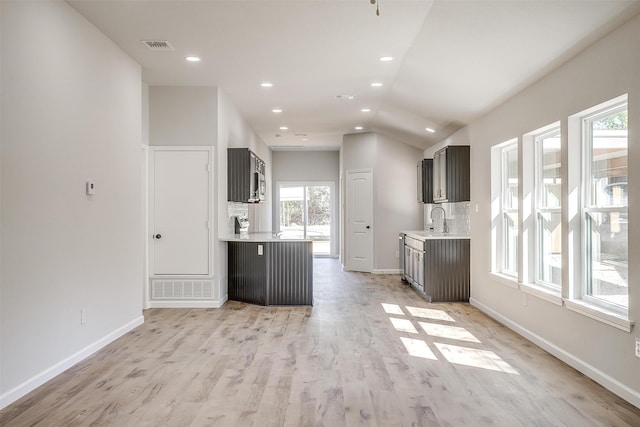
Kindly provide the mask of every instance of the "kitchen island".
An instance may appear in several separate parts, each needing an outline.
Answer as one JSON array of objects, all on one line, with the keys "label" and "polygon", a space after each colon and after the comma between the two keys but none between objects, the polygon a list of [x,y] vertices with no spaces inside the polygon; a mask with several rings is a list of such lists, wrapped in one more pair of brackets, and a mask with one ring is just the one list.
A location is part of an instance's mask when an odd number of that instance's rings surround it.
[{"label": "kitchen island", "polygon": [[421,231],[404,231],[400,233],[402,279],[408,283],[424,298],[430,302],[468,302],[470,295],[470,235],[447,233],[437,233]]},{"label": "kitchen island", "polygon": [[228,287],[229,299],[239,301],[262,305],[313,305],[313,242],[309,239],[286,239],[272,233],[244,233],[221,237],[220,240],[227,241],[228,253]]}]

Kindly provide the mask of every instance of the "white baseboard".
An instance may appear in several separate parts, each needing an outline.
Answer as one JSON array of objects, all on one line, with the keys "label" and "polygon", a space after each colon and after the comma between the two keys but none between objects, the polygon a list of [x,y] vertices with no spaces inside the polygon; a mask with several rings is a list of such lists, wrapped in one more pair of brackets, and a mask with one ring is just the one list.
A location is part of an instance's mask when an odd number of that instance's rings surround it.
[{"label": "white baseboard", "polygon": [[184,301],[182,300],[166,301],[150,300],[150,308],[220,308],[227,300],[227,296],[221,300],[211,300],[205,301],[199,300],[190,301],[188,300]]},{"label": "white baseboard", "polygon": [[85,359],[104,347],[135,328],[144,323],[144,316],[141,315],[133,320],[63,360],[29,379],[0,396],[0,409],[4,408],[71,367]]},{"label": "white baseboard", "polygon": [[565,363],[592,379],[623,399],[640,408],[640,392],[636,391],[615,379],[570,353],[543,338],[478,301],[472,298],[469,303],[497,321],[501,323],[545,350]]},{"label": "white baseboard", "polygon": [[375,269],[371,271],[374,274],[399,274],[403,271],[399,269]]}]

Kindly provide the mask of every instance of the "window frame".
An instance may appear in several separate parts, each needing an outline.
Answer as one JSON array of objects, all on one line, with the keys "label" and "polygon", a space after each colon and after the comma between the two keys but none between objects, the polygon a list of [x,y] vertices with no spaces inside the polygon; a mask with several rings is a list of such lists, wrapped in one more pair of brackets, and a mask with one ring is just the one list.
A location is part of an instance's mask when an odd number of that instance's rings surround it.
[{"label": "window frame", "polygon": [[[576,297],[589,305],[598,309],[624,316],[629,316],[629,295],[627,290],[627,302],[626,307],[621,305],[609,302],[601,298],[595,297],[588,292],[591,283],[592,271],[591,221],[590,214],[598,213],[624,212],[628,215],[628,201],[626,206],[596,206],[592,198],[592,186],[591,177],[593,157],[593,136],[591,123],[601,119],[623,111],[628,111],[628,98],[624,96],[594,107],[587,113],[580,115],[581,139],[581,204],[580,209],[581,243],[580,253],[581,263],[581,278]],[[627,159],[628,157],[628,133],[627,135]]]},{"label": "window frame", "polygon": [[[563,143],[560,124],[558,123],[546,127],[542,130],[533,134],[534,153],[533,205],[534,243],[533,241],[534,256],[533,283],[558,296],[562,295],[563,284],[562,277],[559,284],[543,280],[541,272],[544,258],[542,252],[543,249],[542,240],[544,229],[541,223],[543,214],[560,215],[562,227],[562,200],[557,207],[542,206],[542,194],[544,186],[544,149],[543,144],[546,139],[556,137],[560,140],[560,151]],[[560,180],[562,180],[563,171],[562,156],[561,154],[560,172]],[[561,248],[561,270],[563,266],[563,254],[564,248]]]},{"label": "window frame", "polygon": [[[520,168],[519,153],[519,144],[517,139],[506,142],[500,145],[500,163],[501,167],[500,180],[500,235],[499,260],[498,265],[499,273],[514,280],[518,280],[519,268],[519,250],[518,246],[520,239],[519,209],[520,197],[520,191],[518,191],[518,203],[513,207],[507,207],[507,195],[510,194],[508,190],[509,186],[507,173],[508,169],[508,155],[513,151],[515,151],[518,162],[517,170],[519,175]],[[514,246],[515,253],[513,255],[515,269],[513,271],[508,268],[509,255],[507,252],[510,246],[507,241],[509,235],[507,218],[510,215],[516,217],[517,231],[516,235],[518,240]],[[520,180],[518,175],[518,185],[520,185]]]}]

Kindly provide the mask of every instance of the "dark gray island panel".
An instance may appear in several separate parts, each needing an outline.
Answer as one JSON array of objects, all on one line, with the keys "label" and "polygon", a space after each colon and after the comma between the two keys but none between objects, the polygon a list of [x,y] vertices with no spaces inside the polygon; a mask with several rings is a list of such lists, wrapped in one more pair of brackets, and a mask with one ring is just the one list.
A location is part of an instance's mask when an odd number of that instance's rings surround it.
[{"label": "dark gray island panel", "polygon": [[311,241],[280,241],[256,242],[228,241],[229,292],[229,299],[263,305],[313,305],[313,257]]},{"label": "dark gray island panel", "polygon": [[264,247],[264,243],[250,242],[228,242],[228,272],[229,282],[228,291],[229,299],[239,301],[262,305],[266,305],[266,301],[267,265],[265,261],[265,256],[258,256],[258,244]]},{"label": "dark gray island panel", "polygon": [[426,241],[425,262],[425,274],[424,297],[431,302],[468,302],[470,295],[470,239],[430,239]]}]

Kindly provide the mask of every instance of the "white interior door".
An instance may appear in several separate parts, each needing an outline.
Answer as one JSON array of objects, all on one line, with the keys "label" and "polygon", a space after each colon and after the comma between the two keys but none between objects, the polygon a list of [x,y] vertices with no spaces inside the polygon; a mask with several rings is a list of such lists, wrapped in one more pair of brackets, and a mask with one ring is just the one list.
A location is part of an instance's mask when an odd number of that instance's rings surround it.
[{"label": "white interior door", "polygon": [[373,197],[372,170],[364,171],[347,171],[346,184],[346,269],[354,271],[372,272],[373,264]]},{"label": "white interior door", "polygon": [[154,148],[152,152],[151,172],[152,190],[150,196],[151,223],[150,231],[152,238],[150,247],[151,275],[209,275],[211,258],[210,249],[210,233],[209,228],[211,202],[210,197],[210,153],[209,149]]}]

